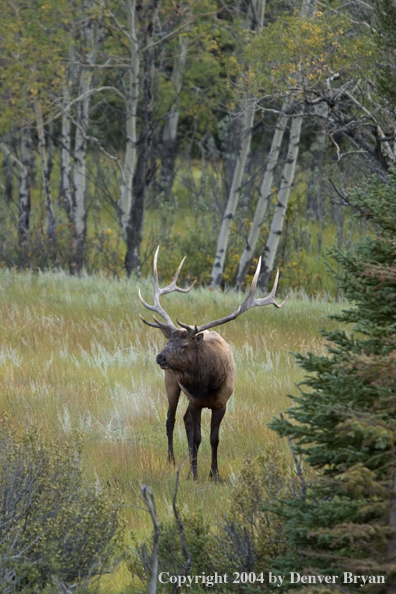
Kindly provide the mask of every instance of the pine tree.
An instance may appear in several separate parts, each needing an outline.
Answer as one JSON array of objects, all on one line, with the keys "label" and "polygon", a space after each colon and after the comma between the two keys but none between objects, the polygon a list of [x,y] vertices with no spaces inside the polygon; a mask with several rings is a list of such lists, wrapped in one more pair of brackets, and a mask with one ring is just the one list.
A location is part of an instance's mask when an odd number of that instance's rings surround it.
[{"label": "pine tree", "polygon": [[[307,472],[307,476],[316,476],[315,480],[310,480],[305,495],[284,504],[280,511],[284,516],[290,544],[290,555],[276,560],[279,572],[287,576],[290,571],[308,574],[337,574],[335,591],[350,592],[361,591],[362,579],[355,583],[343,583],[345,572],[361,576],[384,576],[385,584],[367,583],[364,592],[392,594],[396,590],[396,169],[390,171],[388,185],[373,178],[353,192],[350,201],[360,217],[368,221],[370,228],[367,238],[355,246],[354,251],[346,254],[333,250],[333,258],[342,265],[344,272],[342,282],[346,296],[353,306],[334,318],[348,325],[348,329],[322,333],[328,344],[328,356],[297,355],[298,364],[309,373],[285,419],[274,420],[271,425],[280,435],[292,437],[297,452],[315,472]],[[329,591],[320,587],[313,591]]]}]

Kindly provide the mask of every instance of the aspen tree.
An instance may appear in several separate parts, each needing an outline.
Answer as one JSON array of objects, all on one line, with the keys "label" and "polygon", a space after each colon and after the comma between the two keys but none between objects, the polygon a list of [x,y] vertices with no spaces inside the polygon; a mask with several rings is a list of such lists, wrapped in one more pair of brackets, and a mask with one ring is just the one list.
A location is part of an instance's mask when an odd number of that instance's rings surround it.
[{"label": "aspen tree", "polygon": [[[258,201],[247,241],[239,262],[234,281],[234,285],[237,289],[242,287],[246,279],[247,272],[254,254],[261,229],[261,226],[271,198],[274,174],[277,164],[282,141],[288,118],[286,113],[293,99],[293,93],[288,93],[284,102],[282,108],[275,131]],[[302,116],[298,115],[293,120],[288,154],[297,160],[299,140],[301,131]],[[295,164],[287,162],[282,177],[285,181],[282,190],[282,202],[287,206],[290,189],[294,179]],[[316,13],[316,0],[303,0],[300,14],[301,18],[310,18]],[[280,220],[284,221],[284,213],[282,220],[279,216],[282,208],[276,214],[278,219],[272,223],[274,230],[271,239],[272,247],[267,247],[273,251],[276,241],[274,234],[281,234]],[[264,270],[266,270],[265,258],[266,251],[263,257]],[[289,178],[292,172],[293,177]]]},{"label": "aspen tree", "polygon": [[171,108],[165,115],[165,121],[163,129],[162,138],[161,165],[161,177],[160,186],[166,197],[169,200],[175,174],[176,142],[180,110],[179,97],[182,87],[188,48],[188,43],[187,39],[180,37],[179,42],[180,47],[179,54],[174,61],[172,70],[171,79],[174,89],[174,96]]},{"label": "aspen tree", "polygon": [[[211,274],[210,287],[213,288],[219,287],[222,279],[231,226],[236,210],[240,194],[241,185],[247,159],[250,149],[253,125],[255,112],[252,106],[248,102],[243,112],[240,139],[241,137],[239,152],[235,166],[232,182],[227,203],[221,223],[220,232],[215,257]],[[254,13],[258,17],[255,19],[255,29],[258,33],[263,29],[265,12],[266,0],[258,0]]]},{"label": "aspen tree", "polygon": [[142,103],[141,124],[139,134],[137,160],[132,182],[132,203],[126,228],[127,232],[126,236],[127,249],[125,259],[125,265],[128,276],[134,271],[140,277],[140,248],[142,236],[147,185],[149,170],[148,166],[149,152],[152,140],[154,107],[155,52],[155,47],[153,43],[155,27],[161,0],[149,0],[146,5],[142,17],[144,32],[145,49],[143,58],[144,62],[144,67],[142,89]]},{"label": "aspen tree", "polygon": [[55,239],[55,235],[56,225],[53,210],[49,176],[48,158],[45,139],[43,119],[41,106],[39,98],[36,95],[33,102],[36,119],[36,124],[38,139],[38,149],[40,160],[42,176],[44,196],[48,220],[48,236],[53,242]]},{"label": "aspen tree", "polygon": [[136,126],[139,91],[139,82],[140,60],[136,23],[136,0],[126,0],[125,4],[127,12],[127,18],[128,28],[123,30],[127,38],[130,55],[130,63],[128,75],[129,79],[128,83],[126,101],[126,148],[124,162],[121,173],[121,183],[120,206],[122,226],[126,237],[128,236],[128,227],[132,204],[132,184],[136,161],[136,151],[137,135]]},{"label": "aspen tree", "polygon": [[85,254],[86,228],[86,209],[85,205],[86,183],[87,133],[89,118],[89,108],[91,96],[88,91],[91,87],[93,72],[98,52],[102,41],[103,31],[100,25],[96,25],[94,19],[90,13],[96,4],[93,0],[84,0],[83,7],[86,16],[84,26],[84,42],[87,52],[85,57],[86,63],[81,66],[79,77],[79,94],[80,98],[77,102],[77,110],[74,151],[74,167],[73,171],[75,211],[74,209],[75,237],[74,253],[76,273],[80,271],[83,265]]},{"label": "aspen tree", "polygon": [[[0,140],[0,151],[3,153],[4,157],[10,161],[12,165],[18,169],[20,176],[19,199],[18,238],[20,246],[26,246],[28,239],[28,235],[30,212],[30,195],[29,170],[25,163],[26,151],[23,147],[24,142],[26,142],[26,137],[21,142],[22,160],[19,160],[10,150],[5,143]],[[23,132],[26,135],[26,131]]]}]

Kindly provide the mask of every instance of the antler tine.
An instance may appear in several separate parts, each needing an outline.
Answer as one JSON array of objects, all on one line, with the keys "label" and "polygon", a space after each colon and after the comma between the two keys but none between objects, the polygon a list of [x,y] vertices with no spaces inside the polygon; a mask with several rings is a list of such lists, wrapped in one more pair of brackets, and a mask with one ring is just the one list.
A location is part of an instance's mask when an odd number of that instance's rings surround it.
[{"label": "antler tine", "polygon": [[254,299],[254,295],[256,290],[258,280],[261,269],[261,258],[260,256],[258,263],[255,274],[252,281],[249,292],[248,296],[245,301],[241,306],[242,309],[244,304],[244,303],[248,302],[248,300]]},{"label": "antler tine", "polygon": [[195,336],[199,331],[199,329],[196,322],[194,326],[191,326],[183,323],[177,319],[177,323],[183,328],[187,330],[187,333],[193,336]]},{"label": "antler tine", "polygon": [[266,298],[257,299],[254,297],[260,272],[261,268],[261,259],[260,257],[255,274],[252,281],[248,295],[241,305],[232,313],[220,319],[208,323],[198,327],[195,324],[195,328],[184,324],[177,320],[178,324],[187,330],[189,334],[194,335],[199,332],[218,326],[231,321],[246,311],[257,306],[274,305],[275,307],[280,308],[286,303],[288,297],[279,305],[274,299],[277,288],[279,276],[279,269],[278,269],[271,293]]},{"label": "antler tine", "polygon": [[173,325],[171,328],[169,324],[168,324],[161,322],[154,316],[153,317],[156,323],[154,324],[150,322],[148,322],[139,312],[139,316],[142,321],[147,325],[156,328],[163,330],[174,330]]},{"label": "antler tine", "polygon": [[[196,282],[196,280],[194,280],[194,281],[190,287],[186,289],[183,289],[179,287],[177,287],[177,280],[186,257],[184,257],[181,262],[177,270],[171,283],[166,287],[162,289],[159,289],[159,294],[162,295],[168,294],[175,291],[177,292],[186,293],[190,292],[194,286]],[[156,260],[155,263],[156,265]],[[157,279],[158,281],[158,276]]]},{"label": "antler tine", "polygon": [[166,324],[165,324],[168,328],[172,330],[176,330],[178,328],[174,324],[170,317],[165,310],[164,310],[159,302],[159,298],[154,295],[154,305],[152,306],[145,302],[142,297],[139,288],[139,297],[143,305],[148,309],[160,315],[165,320]]},{"label": "antler tine", "polygon": [[[279,305],[274,299],[276,292],[278,284],[279,276],[279,269],[278,269],[272,289],[270,293],[267,297],[260,299],[254,299],[251,307],[265,305],[273,305],[278,308],[281,308],[286,302],[288,297],[286,296],[285,300]],[[257,274],[257,270],[255,276],[255,278]]]},{"label": "antler tine", "polygon": [[144,301],[139,290],[139,297],[144,307],[160,315],[164,319],[166,323],[160,322],[155,318],[157,325],[148,322],[142,318],[143,321],[148,325],[165,330],[176,330],[177,328],[172,321],[170,317],[160,304],[159,298],[163,295],[165,295],[175,291],[183,293],[188,293],[192,289],[196,282],[195,280],[190,287],[184,290],[176,285],[185,257],[182,260],[177,270],[171,283],[166,287],[162,289],[159,287],[157,263],[158,260],[159,246],[158,246],[155,253],[153,263],[154,297],[154,305],[150,305]]}]

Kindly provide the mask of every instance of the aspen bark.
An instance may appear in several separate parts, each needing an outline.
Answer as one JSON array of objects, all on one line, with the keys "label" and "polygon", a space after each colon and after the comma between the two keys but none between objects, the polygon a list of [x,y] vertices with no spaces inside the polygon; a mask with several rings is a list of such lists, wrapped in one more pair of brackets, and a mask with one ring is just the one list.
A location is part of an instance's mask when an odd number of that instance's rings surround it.
[{"label": "aspen bark", "polygon": [[[240,194],[240,190],[247,159],[250,149],[252,133],[252,129],[254,121],[254,110],[247,107],[244,111],[242,120],[241,141],[240,148],[235,167],[232,182],[228,199],[221,224],[218,242],[210,279],[210,288],[219,288],[223,275],[231,225],[234,218]],[[260,32],[263,28],[265,11],[266,0],[255,0],[251,5],[251,20],[254,25],[256,32]]]},{"label": "aspen bark", "polygon": [[291,188],[293,184],[299,148],[303,116],[300,114],[293,117],[286,163],[284,167],[276,205],[269,235],[267,241],[262,262],[261,272],[258,283],[259,288],[265,291],[267,287],[273,268],[285,217]]},{"label": "aspen bark", "polygon": [[[271,198],[274,175],[288,118],[286,114],[282,113],[278,120],[275,130],[265,172],[263,178],[259,198],[246,245],[240,259],[234,281],[234,285],[237,289],[242,288],[245,281],[247,272],[251,262],[258,240],[263,219]],[[287,110],[288,102],[285,100],[282,110],[283,112]]]},{"label": "aspen bark", "polygon": [[61,136],[62,140],[61,153],[61,178],[60,199],[64,206],[68,217],[68,221],[74,226],[74,201],[71,180],[72,165],[71,160],[71,120],[70,115],[67,110],[67,107],[71,101],[71,67],[70,67],[63,90],[63,97],[62,101],[63,105],[62,116],[62,129]]},{"label": "aspen bark", "polygon": [[121,222],[126,238],[128,235],[128,227],[132,201],[132,186],[136,160],[136,151],[137,137],[136,126],[139,91],[139,78],[140,60],[136,26],[136,0],[129,0],[127,4],[128,16],[128,31],[127,36],[129,44],[131,60],[129,74],[129,83],[126,106],[126,149],[124,163],[121,178],[121,189],[120,202]]},{"label": "aspen bark", "polygon": [[160,186],[166,197],[169,201],[175,175],[176,145],[177,133],[179,117],[179,95],[181,91],[184,72],[187,54],[187,41],[180,38],[180,54],[175,58],[172,71],[171,79],[174,89],[174,96],[172,108],[165,116],[165,120],[162,137],[161,165]]},{"label": "aspen bark", "polygon": [[30,195],[29,174],[29,170],[23,161],[26,157],[30,160],[30,153],[23,147],[23,143],[26,143],[28,134],[30,134],[25,128],[21,133],[25,135],[21,141],[21,148],[22,162],[8,149],[7,145],[0,140],[0,150],[8,161],[19,170],[20,178],[19,203],[18,237],[19,244],[21,247],[25,247],[28,239],[28,235],[30,211]]},{"label": "aspen bark", "polygon": [[[74,164],[73,176],[75,193],[74,216],[75,246],[75,263],[77,273],[81,270],[85,257],[86,223],[85,195],[86,189],[86,162],[87,146],[86,135],[88,124],[89,106],[90,100],[88,96],[77,103],[77,123],[75,135]],[[80,77],[79,91],[81,95],[88,91],[91,85],[92,71],[86,67],[83,67]]]},{"label": "aspen bark", "polygon": [[53,241],[55,240],[55,235],[56,225],[53,211],[52,202],[49,179],[48,159],[45,141],[45,136],[41,106],[37,95],[34,99],[34,107],[38,139],[38,149],[42,173],[43,188],[48,220],[48,226],[47,233],[49,238]]},{"label": "aspen bark", "polygon": [[254,111],[244,110],[241,134],[242,140],[239,153],[235,167],[232,183],[228,200],[220,228],[220,232],[213,266],[210,281],[210,288],[219,288],[223,275],[226,255],[231,225],[234,217],[240,194],[240,188],[248,154],[250,149],[251,139],[251,134],[254,118]]},{"label": "aspen bark", "polygon": [[12,201],[13,193],[13,179],[14,175],[13,166],[11,160],[4,158],[3,163],[3,171],[5,179],[5,197],[8,204]]},{"label": "aspen bark", "polygon": [[[85,206],[87,141],[86,136],[88,127],[90,96],[88,92],[91,87],[93,68],[95,64],[98,48],[102,40],[102,31],[98,25],[95,38],[95,26],[92,18],[87,18],[84,29],[84,39],[87,50],[86,60],[88,65],[83,65],[80,72],[79,83],[79,94],[82,98],[77,102],[77,112],[75,137],[73,178],[74,184],[74,218],[75,246],[74,262],[76,273],[81,271],[85,258],[86,228],[86,210]],[[84,0],[84,7],[86,15],[94,4],[93,0]]]},{"label": "aspen bark", "polygon": [[142,237],[146,194],[149,181],[149,169],[148,164],[151,145],[154,110],[155,50],[153,43],[154,31],[160,4],[160,0],[149,0],[144,19],[145,23],[145,43],[144,62],[142,106],[141,113],[141,125],[139,134],[137,163],[135,168],[132,185],[133,190],[132,203],[127,226],[127,249],[125,259],[125,265],[128,276],[134,271],[140,277],[140,248]]},{"label": "aspen bark", "polygon": [[32,142],[30,129],[28,127],[24,127],[21,132],[21,160],[24,168],[20,170],[19,208],[18,233],[18,240],[21,247],[26,248],[28,241],[28,235],[30,218],[31,204],[30,190],[29,169],[32,159]]}]

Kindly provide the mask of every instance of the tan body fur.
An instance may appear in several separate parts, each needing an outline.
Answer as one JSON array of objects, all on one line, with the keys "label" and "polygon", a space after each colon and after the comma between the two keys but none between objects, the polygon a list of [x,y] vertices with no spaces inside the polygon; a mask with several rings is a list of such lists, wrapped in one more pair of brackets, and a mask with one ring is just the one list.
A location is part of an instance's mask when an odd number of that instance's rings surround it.
[{"label": "tan body fur", "polygon": [[219,429],[221,421],[226,411],[226,404],[233,392],[235,384],[235,364],[231,350],[227,342],[215,331],[205,331],[193,337],[188,336],[187,332],[183,330],[176,330],[172,335],[163,351],[157,356],[157,361],[165,371],[165,383],[169,405],[166,425],[168,440],[168,455],[170,461],[174,461],[173,444],[173,432],[176,412],[181,391],[187,396],[189,403],[184,419],[189,447],[193,476],[197,479],[197,454],[201,439],[201,413],[203,408],[212,409],[211,433],[212,459],[211,476],[218,478],[217,451],[219,440]]}]

